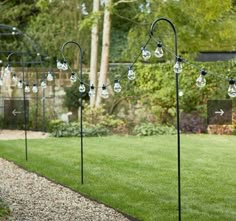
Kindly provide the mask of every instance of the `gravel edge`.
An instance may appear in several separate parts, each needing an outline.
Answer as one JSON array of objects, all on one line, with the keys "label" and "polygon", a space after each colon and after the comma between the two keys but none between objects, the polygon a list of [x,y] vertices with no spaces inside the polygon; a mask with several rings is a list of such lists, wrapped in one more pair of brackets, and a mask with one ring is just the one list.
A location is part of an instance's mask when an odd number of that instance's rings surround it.
[{"label": "gravel edge", "polygon": [[79,220],[86,221],[130,221],[136,221],[138,220],[108,206],[88,198],[88,197],[66,187],[51,181],[47,178],[25,170],[13,162],[0,158],[0,194],[4,201],[8,203],[12,212],[12,217],[6,220],[25,221],[51,220],[60,221],[60,220],[67,221]]}]

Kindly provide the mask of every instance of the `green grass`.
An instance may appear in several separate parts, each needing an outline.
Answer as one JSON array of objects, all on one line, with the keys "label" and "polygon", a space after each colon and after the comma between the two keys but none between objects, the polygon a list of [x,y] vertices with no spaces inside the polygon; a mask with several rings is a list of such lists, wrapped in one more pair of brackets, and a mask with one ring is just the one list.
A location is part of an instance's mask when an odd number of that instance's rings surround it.
[{"label": "green grass", "polygon": [[6,220],[4,219],[10,215],[10,210],[7,204],[0,198],[0,221],[2,220]]},{"label": "green grass", "polygon": [[[154,221],[168,221],[177,220],[177,183],[176,136],[128,137],[110,136],[111,137],[84,138],[84,185],[80,185],[80,138],[53,138],[38,140],[29,140],[28,145],[29,158],[27,163],[24,158],[24,140],[0,141],[0,156],[15,162],[28,170],[36,172],[50,179],[67,186],[88,196],[141,220]],[[182,207],[182,221],[235,221],[236,213],[236,136],[192,135],[181,135]]]}]

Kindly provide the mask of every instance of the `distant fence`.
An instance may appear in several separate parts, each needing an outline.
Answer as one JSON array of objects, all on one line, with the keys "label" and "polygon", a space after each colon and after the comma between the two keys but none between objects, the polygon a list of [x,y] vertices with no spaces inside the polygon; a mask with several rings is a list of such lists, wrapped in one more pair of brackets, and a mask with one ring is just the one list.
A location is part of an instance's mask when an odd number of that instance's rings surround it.
[{"label": "distant fence", "polygon": [[206,61],[204,62],[211,61],[225,61],[236,58],[236,51],[227,52],[221,51],[223,52],[200,52],[197,57],[196,60],[197,61]]}]

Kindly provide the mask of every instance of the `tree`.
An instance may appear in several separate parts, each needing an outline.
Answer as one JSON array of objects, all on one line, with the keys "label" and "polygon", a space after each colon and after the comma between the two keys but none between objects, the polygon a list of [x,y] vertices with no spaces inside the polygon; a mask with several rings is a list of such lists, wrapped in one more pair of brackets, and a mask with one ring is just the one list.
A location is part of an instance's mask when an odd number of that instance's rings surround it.
[{"label": "tree", "polygon": [[[96,85],[97,81],[98,63],[98,29],[99,31],[98,17],[96,17],[96,19],[92,27],[91,34],[91,43],[90,62],[90,84]],[[94,0],[93,3],[93,12],[94,14],[98,13],[99,9],[99,0]],[[90,106],[93,107],[95,106],[95,102],[96,96],[91,96],[90,99]]]},{"label": "tree", "polygon": [[[32,19],[27,27],[27,33],[35,38],[38,43],[47,51],[48,55],[52,58],[53,62],[55,62],[56,58],[61,58],[60,48],[64,42],[72,40],[78,42],[82,46],[84,54],[83,59],[83,64],[88,64],[89,58],[89,48],[90,39],[86,37],[89,35],[89,30],[85,30],[81,31],[80,26],[83,19],[87,16],[84,12],[83,5],[83,1],[73,0],[69,0],[65,1],[61,0],[39,0],[36,2],[36,6],[40,13]],[[70,64],[77,70],[79,64],[78,59],[78,52],[77,48],[70,48],[65,50],[66,56]],[[86,2],[90,3],[90,0]]]},{"label": "tree", "polygon": [[[110,10],[112,2],[112,0],[107,0],[105,3],[104,19],[103,26],[103,34],[102,49],[101,62],[99,79],[98,84],[98,88],[102,88],[103,85],[106,85],[107,81],[108,70],[109,64],[109,57],[110,41],[110,37],[111,19],[111,14]],[[101,93],[99,93],[100,91],[97,94],[96,100],[96,104],[97,108],[100,104],[101,102]]]},{"label": "tree", "polygon": [[[216,0],[203,1],[200,5],[198,1],[190,0],[173,0],[161,1],[150,0],[150,11],[146,10],[140,11],[137,15],[138,25],[134,24],[129,33],[129,49],[126,54],[128,58],[132,58],[134,54],[138,54],[140,50],[140,46],[145,42],[148,36],[148,31],[152,22],[159,17],[165,17],[171,20],[175,25],[177,30],[179,47],[180,53],[196,53],[203,50],[206,51],[218,51],[222,50],[227,51],[235,50],[235,46],[234,42],[236,37],[236,33],[231,31],[236,28],[236,19],[235,5],[234,1],[228,0],[224,1]],[[159,24],[155,31],[155,37],[163,41],[163,44],[172,50],[173,48],[173,33],[171,29],[165,22]],[[169,59],[174,58],[170,54]],[[155,47],[155,43],[153,42],[153,47]],[[131,52],[132,47],[132,54]]]}]

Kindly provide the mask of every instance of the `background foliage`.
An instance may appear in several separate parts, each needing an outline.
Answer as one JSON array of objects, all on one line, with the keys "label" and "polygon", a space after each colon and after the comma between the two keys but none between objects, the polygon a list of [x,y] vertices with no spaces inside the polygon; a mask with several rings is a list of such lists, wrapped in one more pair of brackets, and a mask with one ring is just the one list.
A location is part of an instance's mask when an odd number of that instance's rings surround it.
[{"label": "background foliage", "polygon": [[[110,57],[110,62],[132,62],[140,52],[140,48],[147,39],[150,25],[157,17],[167,17],[176,25],[178,37],[179,52],[190,61],[184,65],[184,71],[180,77],[180,88],[184,94],[180,99],[183,127],[188,131],[206,131],[203,125],[206,117],[206,104],[208,99],[228,99],[227,90],[228,85],[227,81],[219,81],[219,77],[223,79],[231,76],[235,78],[235,61],[210,63],[196,63],[192,61],[199,51],[232,51],[236,50],[235,46],[236,32],[232,31],[236,29],[236,0],[221,1],[213,0],[199,2],[192,0],[142,0],[124,1],[114,0],[111,8],[112,22]],[[154,33],[156,39],[161,39],[166,50],[164,59],[158,61],[152,57],[149,63],[143,63],[140,59],[135,66],[138,78],[133,82],[127,81],[126,75],[127,67],[122,65],[110,69],[109,79],[112,83],[116,77],[121,77],[122,90],[121,94],[116,94],[106,102],[105,108],[109,114],[114,114],[125,122],[126,128],[131,129],[136,125],[148,120],[152,123],[175,125],[175,92],[173,68],[173,32],[165,23],[159,23]],[[79,0],[30,0],[26,1],[18,0],[5,0],[0,3],[1,9],[0,18],[2,23],[15,26],[33,38],[40,47],[44,54],[49,55],[52,67],[55,65],[55,60],[60,57],[60,47],[67,40],[79,41],[84,51],[84,67],[89,66],[90,50],[90,32],[95,18],[99,18],[99,35],[102,36],[102,21],[104,8],[101,4],[99,13],[92,13],[92,0],[85,1]],[[77,83],[71,88],[66,89],[65,105],[76,112],[79,107],[77,88]],[[208,72],[214,75],[207,74],[207,86],[199,90],[195,85],[195,80],[202,66],[206,68]],[[6,36],[0,36],[4,42],[1,46],[2,51],[11,48],[22,48],[23,44],[16,40],[16,35],[6,39]],[[65,53],[69,63],[75,64],[76,70],[78,62],[78,50],[70,48],[66,48]],[[156,46],[156,42],[151,42],[147,49],[154,50]],[[190,118],[194,120],[193,127],[186,125]],[[83,4],[85,4],[87,13],[83,13]],[[101,41],[98,48],[101,49]],[[110,87],[110,93],[114,95]]]},{"label": "background foliage", "polygon": [[[202,1],[201,4],[193,0],[170,0],[166,1],[162,0],[122,1],[114,0],[111,10],[112,14],[111,49],[111,56],[110,61],[128,61],[132,60],[139,50],[146,38],[151,23],[158,17],[166,17],[173,21],[177,29],[179,40],[180,52],[194,52],[214,50],[214,51],[225,50],[229,51],[236,50],[234,42],[236,35],[233,31],[236,27],[236,5],[235,0],[228,0],[224,1],[216,0]],[[85,64],[89,64],[90,42],[90,30],[95,18],[99,18],[99,30],[102,30],[102,22],[103,6],[100,7],[100,12],[96,14],[92,14],[92,0],[85,1],[79,0],[69,0],[65,1],[61,0],[29,0],[25,1],[19,0],[13,0],[9,1],[2,1],[0,18],[2,23],[9,25],[16,26],[30,36],[40,45],[42,50],[53,58],[59,56],[59,48],[66,40],[78,40],[83,46],[85,55],[84,60]],[[172,48],[172,34],[170,29],[164,24],[160,24],[155,34],[156,37],[162,39],[165,45]],[[72,60],[76,53],[71,49],[68,55]],[[85,3],[87,14],[82,12],[82,3]]]}]

